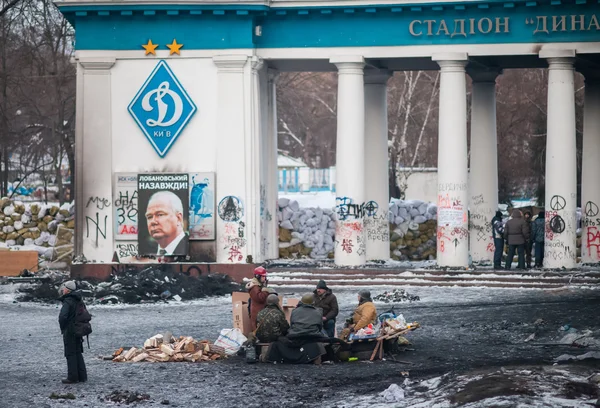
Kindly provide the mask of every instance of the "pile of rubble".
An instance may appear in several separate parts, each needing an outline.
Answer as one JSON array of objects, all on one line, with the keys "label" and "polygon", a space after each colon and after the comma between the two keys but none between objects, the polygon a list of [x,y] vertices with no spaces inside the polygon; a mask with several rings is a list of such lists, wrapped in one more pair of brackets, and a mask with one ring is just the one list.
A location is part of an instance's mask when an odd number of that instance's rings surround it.
[{"label": "pile of rubble", "polygon": [[420,297],[416,295],[412,295],[403,289],[395,289],[390,292],[386,291],[379,295],[373,297],[373,300],[382,302],[386,303],[407,302],[420,301]]},{"label": "pile of rubble", "polygon": [[[174,273],[160,265],[154,265],[141,270],[134,268],[128,269],[122,274],[111,276],[111,281],[98,283],[86,281],[77,281],[78,288],[88,303],[106,304],[129,303],[127,304],[150,303],[172,300],[176,301],[197,299],[206,297],[227,295],[239,289],[239,285],[232,281],[229,276],[217,273],[206,275],[202,275],[198,278],[179,273]],[[36,280],[30,284],[21,284],[16,300],[21,301],[51,302],[57,300],[57,290],[63,282],[70,279],[68,273],[62,273],[58,271],[48,271],[35,274]]]},{"label": "pile of rubble", "polygon": [[43,260],[54,260],[60,258],[65,261],[70,261],[70,254],[73,248],[73,231],[75,223],[75,208],[74,203],[66,203],[61,206],[40,204],[27,204],[4,197],[0,199],[0,248],[10,248],[36,251]]},{"label": "pile of rubble", "polygon": [[166,335],[158,334],[146,340],[142,348],[131,347],[126,353],[123,348],[116,350],[112,357],[112,362],[192,362],[211,361],[226,357],[225,349],[219,346],[216,346],[207,340],[198,341],[189,336],[186,337],[182,336],[176,339],[168,332]]}]

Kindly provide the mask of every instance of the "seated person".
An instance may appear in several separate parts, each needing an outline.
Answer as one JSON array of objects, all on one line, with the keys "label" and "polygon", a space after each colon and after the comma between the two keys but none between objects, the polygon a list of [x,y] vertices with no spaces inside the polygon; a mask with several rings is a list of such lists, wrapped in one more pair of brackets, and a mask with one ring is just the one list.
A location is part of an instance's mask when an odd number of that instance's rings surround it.
[{"label": "seated person", "polygon": [[290,328],[289,324],[287,321],[284,313],[279,306],[279,297],[275,294],[270,294],[266,300],[266,307],[257,314],[257,327],[256,336],[259,342],[266,343],[270,343],[276,341],[281,336],[285,336]]},{"label": "seated person", "polygon": [[282,337],[277,341],[272,344],[268,352],[268,361],[274,362],[295,364],[314,363],[319,364],[321,361],[321,356],[326,354],[325,347],[321,341],[331,341],[328,337],[323,336],[322,330],[323,326],[322,311],[313,306],[314,299],[312,294],[305,294],[298,305],[292,312],[290,322],[290,328],[286,337]]},{"label": "seated person", "polygon": [[367,290],[361,290],[358,295],[359,304],[355,310],[350,323],[347,323],[347,327],[342,331],[341,338],[347,340],[351,333],[356,332],[370,324],[376,323],[377,315],[376,308],[371,298],[371,293]]}]

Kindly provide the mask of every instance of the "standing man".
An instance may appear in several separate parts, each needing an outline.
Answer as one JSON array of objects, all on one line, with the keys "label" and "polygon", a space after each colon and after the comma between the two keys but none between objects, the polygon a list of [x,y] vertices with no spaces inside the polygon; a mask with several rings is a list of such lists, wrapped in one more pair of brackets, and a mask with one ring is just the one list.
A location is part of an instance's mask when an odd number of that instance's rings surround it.
[{"label": "standing man", "polygon": [[270,294],[275,292],[268,288],[267,272],[265,268],[261,266],[254,269],[254,278],[245,286],[250,296],[249,307],[251,326],[252,331],[256,330],[257,326],[257,319],[258,313],[266,307],[266,302],[269,295]]},{"label": "standing man", "polygon": [[541,268],[543,267],[544,251],[545,227],[545,213],[542,209],[539,213],[536,219],[532,224],[531,240],[535,245],[535,267]]},{"label": "standing man", "polygon": [[521,210],[515,209],[512,214],[512,218],[506,223],[504,236],[509,246],[508,257],[506,263],[506,270],[511,269],[511,265],[516,250],[518,253],[518,269],[525,269],[525,258],[524,254],[525,250],[525,244],[529,239],[530,233],[529,228],[522,215]]},{"label": "standing man", "polygon": [[87,381],[87,373],[85,363],[83,357],[83,338],[76,335],[75,330],[75,325],[77,309],[80,303],[82,303],[81,293],[77,290],[75,281],[67,281],[60,286],[59,291],[60,300],[63,304],[59,316],[59,323],[61,332],[63,336],[64,350],[64,354],[67,360],[68,376],[61,381],[65,384],[70,384]]},{"label": "standing man", "polygon": [[[525,245],[525,256],[527,269],[531,269],[532,252],[533,246],[533,237],[531,234],[530,237],[526,242]],[[529,231],[531,231],[532,221],[532,214],[529,210],[524,213],[524,219],[527,224]]]},{"label": "standing man", "polygon": [[322,309],[323,317],[322,317],[324,329],[329,337],[334,337],[335,333],[335,328],[336,318],[339,312],[338,304],[336,296],[332,294],[332,290],[327,287],[325,280],[320,280],[317,285],[315,292],[314,290],[315,298],[315,307]]},{"label": "standing man", "polygon": [[502,211],[497,211],[491,222],[492,226],[492,233],[494,245],[494,269],[500,269],[502,268],[501,264],[503,251],[504,251],[504,222],[502,218]]},{"label": "standing man", "polygon": [[156,255],[160,256],[183,255],[187,255],[188,251],[189,239],[184,230],[183,217],[183,205],[181,199],[175,194],[169,191],[159,191],[150,197],[145,215],[147,221],[148,231],[150,235],[157,244]]}]

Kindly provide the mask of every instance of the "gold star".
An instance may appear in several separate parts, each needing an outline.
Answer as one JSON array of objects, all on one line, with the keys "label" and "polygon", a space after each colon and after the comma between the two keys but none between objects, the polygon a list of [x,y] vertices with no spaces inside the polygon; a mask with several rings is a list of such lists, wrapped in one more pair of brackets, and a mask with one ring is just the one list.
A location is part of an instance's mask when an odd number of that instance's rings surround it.
[{"label": "gold star", "polygon": [[158,44],[153,44],[151,40],[149,40],[147,44],[143,44],[142,46],[145,50],[145,55],[147,55],[152,54],[156,56],[156,52],[155,51],[158,46]]},{"label": "gold star", "polygon": [[170,50],[170,55],[176,54],[180,55],[180,48],[184,45],[182,44],[178,44],[176,41],[176,39],[174,39],[172,44],[167,44],[167,46]]}]

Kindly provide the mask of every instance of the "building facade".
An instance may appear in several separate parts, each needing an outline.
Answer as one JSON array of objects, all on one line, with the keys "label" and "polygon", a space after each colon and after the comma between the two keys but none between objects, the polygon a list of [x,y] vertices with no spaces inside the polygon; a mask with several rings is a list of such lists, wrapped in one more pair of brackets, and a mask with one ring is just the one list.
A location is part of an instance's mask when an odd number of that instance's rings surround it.
[{"label": "building facade", "polygon": [[[582,254],[585,262],[599,262],[600,252],[599,214],[600,186],[594,178],[600,173],[600,8],[597,0],[506,0],[420,1],[378,0],[299,1],[289,0],[257,1],[98,1],[64,0],[56,3],[75,28],[75,59],[78,67],[76,156],[77,252],[91,262],[134,259],[140,243],[148,212],[140,189],[172,189],[171,181],[188,182],[190,203],[184,205],[184,225],[190,239],[186,261],[253,263],[277,257],[277,125],[275,79],[281,71],[338,71],[336,188],[338,217],[335,237],[354,241],[353,252],[337,243],[334,261],[340,265],[360,265],[371,259],[389,258],[389,242],[370,238],[369,229],[387,228],[388,194],[386,82],[394,70],[440,70],[438,185],[438,266],[466,267],[471,253],[474,261],[487,256],[491,240],[487,225],[497,207],[497,163],[495,81],[505,68],[549,68],[546,164],[546,220],[545,268],[574,267],[576,262],[576,169],[574,74],[577,69],[586,77],[583,173],[584,232]],[[467,170],[467,115],[466,74],[473,79],[470,175]],[[482,225],[469,231],[469,210],[472,225]]]}]

